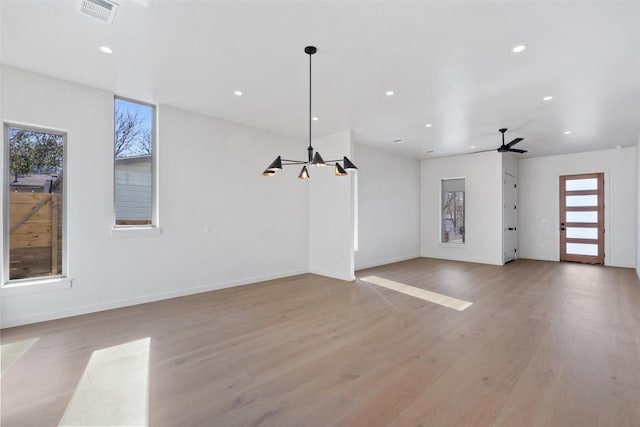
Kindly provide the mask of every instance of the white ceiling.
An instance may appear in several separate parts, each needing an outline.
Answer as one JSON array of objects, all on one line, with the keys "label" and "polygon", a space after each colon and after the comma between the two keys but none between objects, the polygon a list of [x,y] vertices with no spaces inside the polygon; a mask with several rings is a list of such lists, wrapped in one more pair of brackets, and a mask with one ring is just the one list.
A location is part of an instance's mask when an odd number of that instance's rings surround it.
[{"label": "white ceiling", "polygon": [[[112,26],[79,14],[79,0],[1,0],[2,63],[110,90],[119,95],[154,103],[164,103],[240,123],[302,137],[307,133],[308,59],[303,50],[306,45],[315,44],[319,51],[314,57],[314,114],[321,119],[314,123],[314,136],[353,128],[356,141],[420,158],[457,154],[499,146],[498,127],[511,128],[506,138],[525,137],[517,147],[531,151],[528,157],[635,145],[640,129],[640,2],[507,2],[301,1],[279,2],[123,0]],[[526,51],[515,55],[511,50],[517,44],[526,44]],[[107,56],[97,49],[105,44],[115,52]],[[555,98],[550,102],[541,101],[547,94]],[[233,96],[236,89],[244,92],[242,97]],[[386,90],[394,90],[395,96],[386,97]]]}]

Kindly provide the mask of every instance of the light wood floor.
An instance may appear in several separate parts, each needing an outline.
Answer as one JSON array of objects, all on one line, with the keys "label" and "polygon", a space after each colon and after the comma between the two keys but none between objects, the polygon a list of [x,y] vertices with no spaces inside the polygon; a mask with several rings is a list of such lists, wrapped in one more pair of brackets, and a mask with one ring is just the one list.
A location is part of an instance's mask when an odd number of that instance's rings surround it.
[{"label": "light wood floor", "polygon": [[1,426],[57,426],[93,351],[150,337],[149,397],[149,426],[558,426],[640,426],[640,283],[633,270],[576,264],[519,260],[502,267],[427,259],[417,259],[358,272],[358,276],[375,275],[472,302],[472,306],[461,312],[359,281],[347,283],[310,274],[1,331],[3,344],[39,338],[2,378]]}]

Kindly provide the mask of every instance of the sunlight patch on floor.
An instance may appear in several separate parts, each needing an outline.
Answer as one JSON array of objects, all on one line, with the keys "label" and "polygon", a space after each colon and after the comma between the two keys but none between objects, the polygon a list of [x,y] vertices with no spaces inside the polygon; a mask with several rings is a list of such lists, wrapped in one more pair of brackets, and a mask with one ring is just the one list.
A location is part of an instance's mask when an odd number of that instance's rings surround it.
[{"label": "sunlight patch on floor", "polygon": [[150,337],[139,340],[95,351],[90,359],[59,424],[60,427],[83,426],[148,426],[148,409],[149,357]]},{"label": "sunlight patch on floor", "polygon": [[31,339],[0,345],[0,357],[1,371],[0,376],[4,375],[36,342],[39,338],[35,338]]},{"label": "sunlight patch on floor", "polygon": [[473,304],[473,303],[426,290],[376,276],[367,276],[369,277],[359,278],[359,280],[392,290],[414,297],[460,311],[464,310]]}]

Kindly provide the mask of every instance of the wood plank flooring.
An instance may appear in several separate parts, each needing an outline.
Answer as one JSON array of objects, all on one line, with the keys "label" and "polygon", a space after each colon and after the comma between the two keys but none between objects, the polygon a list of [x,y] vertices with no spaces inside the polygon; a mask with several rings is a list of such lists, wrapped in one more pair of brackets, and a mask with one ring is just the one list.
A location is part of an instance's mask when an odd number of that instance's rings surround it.
[{"label": "wood plank flooring", "polygon": [[640,426],[640,283],[634,270],[567,263],[519,260],[501,267],[421,258],[357,272],[358,277],[377,276],[474,303],[462,312],[360,281],[349,283],[310,274],[33,325],[2,330],[2,345],[29,342],[28,350],[2,375],[1,426],[58,426],[87,365],[94,352],[149,337],[149,426],[624,426]]}]

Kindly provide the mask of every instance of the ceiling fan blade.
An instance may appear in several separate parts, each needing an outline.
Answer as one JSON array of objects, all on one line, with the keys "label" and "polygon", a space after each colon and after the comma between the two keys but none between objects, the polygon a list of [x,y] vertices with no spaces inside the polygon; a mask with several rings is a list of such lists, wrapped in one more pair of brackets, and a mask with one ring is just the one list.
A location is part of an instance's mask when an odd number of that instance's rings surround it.
[{"label": "ceiling fan blade", "polygon": [[522,141],[525,138],[516,138],[507,144],[506,145],[507,148],[511,148],[512,147],[516,144]]},{"label": "ceiling fan blade", "polygon": [[515,149],[512,148],[507,151],[512,152],[519,153],[523,154],[521,153],[525,153],[529,152],[527,150]]},{"label": "ceiling fan blade", "polygon": [[485,150],[477,151],[469,153],[470,154],[476,154],[485,152],[498,151],[495,149],[488,149],[490,150]]}]

